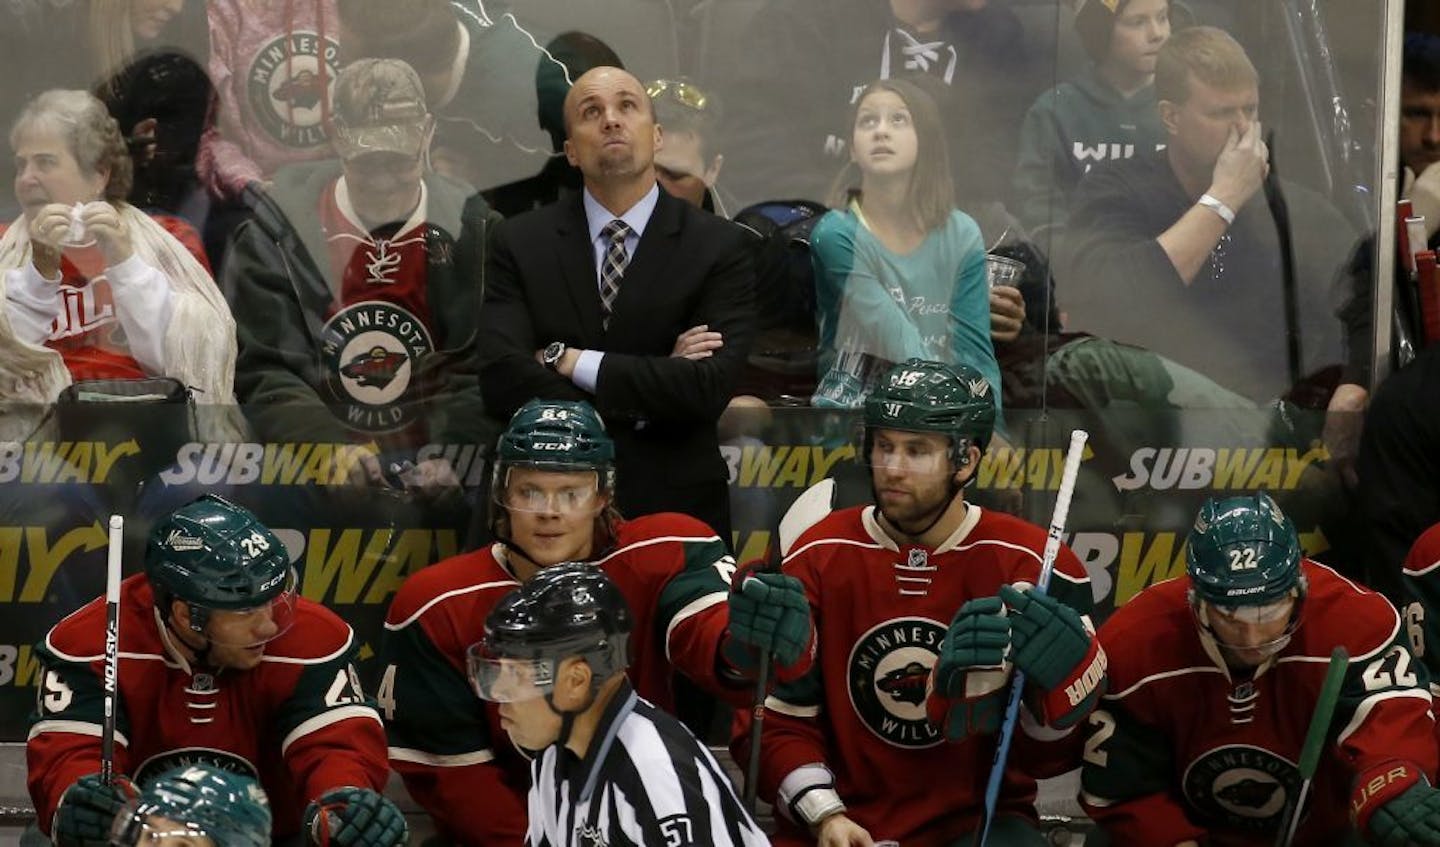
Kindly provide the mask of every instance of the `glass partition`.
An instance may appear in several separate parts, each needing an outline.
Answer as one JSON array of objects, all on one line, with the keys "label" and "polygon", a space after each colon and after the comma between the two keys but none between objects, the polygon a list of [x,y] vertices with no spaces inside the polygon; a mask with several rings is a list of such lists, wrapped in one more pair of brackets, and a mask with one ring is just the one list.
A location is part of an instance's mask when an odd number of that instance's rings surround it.
[{"label": "glass partition", "polygon": [[528,0],[96,3],[5,3],[3,109],[12,151],[0,261],[7,314],[0,328],[0,606],[0,739],[21,740],[36,678],[34,644],[54,622],[102,590],[105,514],[127,514],[126,574],[140,571],[148,525],[200,492],[215,491],[255,510],[287,543],[305,595],[341,611],[363,639],[364,679],[372,685],[384,611],[406,575],[491,540],[489,461],[506,415],[493,401],[482,316],[507,265],[493,251],[500,223],[573,198],[584,182],[565,150],[570,85],[593,66],[623,65],[648,93],[663,139],[653,155],[663,191],[744,226],[755,279],[753,335],[718,427],[737,560],[763,556],[787,507],[808,485],[835,475],[844,505],[872,497],[853,439],[863,401],[889,366],[917,356],[975,369],[1002,402],[1000,425],[968,498],[1047,525],[1070,429],[1092,434],[1067,536],[1092,576],[1101,614],[1183,568],[1183,536],[1204,496],[1266,489],[1292,514],[1310,552],[1384,589],[1353,508],[1352,470],[1378,322],[1394,330],[1397,350],[1420,345],[1413,324],[1371,315],[1383,164],[1378,151],[1385,5],[1329,0],[1131,0],[1117,4],[1063,0]]}]

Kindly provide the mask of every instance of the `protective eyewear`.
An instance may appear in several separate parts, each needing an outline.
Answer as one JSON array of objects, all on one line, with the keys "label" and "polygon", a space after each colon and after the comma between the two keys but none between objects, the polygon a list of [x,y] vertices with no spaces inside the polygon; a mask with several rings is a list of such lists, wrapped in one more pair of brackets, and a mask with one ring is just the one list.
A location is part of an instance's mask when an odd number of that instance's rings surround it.
[{"label": "protective eyewear", "polygon": [[109,841],[110,847],[210,847],[216,843],[205,828],[195,824],[183,823],[148,814],[146,808],[133,806],[117,815],[112,826]]},{"label": "protective eyewear", "polygon": [[598,485],[593,482],[587,485],[548,489],[532,484],[506,485],[497,498],[497,502],[508,510],[532,513],[557,514],[574,514],[594,510],[600,499]]},{"label": "protective eyewear", "polygon": [[1295,601],[1293,597],[1287,597],[1271,604],[1231,606],[1216,604],[1210,604],[1214,614],[1230,621],[1243,624],[1266,624],[1288,619],[1294,609]]},{"label": "protective eyewear", "polygon": [[702,111],[706,109],[709,97],[700,89],[690,82],[659,79],[647,84],[646,91],[653,101],[667,95],[672,99],[687,107],[697,111]]},{"label": "protective eyewear", "polygon": [[482,700],[499,703],[522,702],[541,698],[554,689],[554,661],[547,659],[529,659],[504,656],[494,652],[483,639],[467,649],[467,668],[472,687]]},{"label": "protective eyewear", "polygon": [[[298,600],[298,578],[294,568],[289,568],[282,591],[266,603],[248,608],[211,611],[211,625],[206,628],[206,635],[213,644],[246,649],[258,647],[278,638],[289,630],[295,622],[295,611]],[[217,614],[223,615],[224,626],[214,626]],[[273,626],[273,632],[265,631],[263,635],[257,634],[266,628],[267,623]]]}]

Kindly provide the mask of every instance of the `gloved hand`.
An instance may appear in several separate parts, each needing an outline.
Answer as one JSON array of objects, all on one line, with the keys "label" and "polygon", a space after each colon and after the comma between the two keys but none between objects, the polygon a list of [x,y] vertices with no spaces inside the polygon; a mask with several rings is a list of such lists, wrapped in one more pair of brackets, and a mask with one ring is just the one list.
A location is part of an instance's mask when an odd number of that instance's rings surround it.
[{"label": "gloved hand", "polygon": [[932,723],[943,728],[948,739],[955,741],[972,735],[992,733],[998,729],[1004,711],[1006,683],[1010,669],[1007,657],[1011,644],[1011,627],[1000,599],[992,597],[970,600],[958,611],[944,636],[931,679],[932,690],[927,700],[927,714]]},{"label": "gloved hand", "polygon": [[1007,584],[999,589],[1000,597],[1010,609],[1015,665],[1025,672],[1027,679],[1044,691],[1042,719],[1050,726],[1064,728],[1073,725],[1088,713],[1105,689],[1105,655],[1077,612],[1054,598],[1028,589],[1021,591]]},{"label": "gloved hand", "polygon": [[132,801],[138,797],[138,790],[127,777],[117,774],[109,785],[97,773],[81,777],[64,792],[55,812],[51,832],[53,841],[61,847],[88,845],[108,845],[114,819]]},{"label": "gloved hand", "polygon": [[353,787],[342,787],[329,790],[305,809],[304,822],[312,843],[324,847],[395,847],[408,842],[408,825],[401,811],[381,794],[369,789]]},{"label": "gloved hand", "polygon": [[752,674],[765,651],[772,651],[776,661],[782,667],[794,665],[810,649],[812,632],[810,608],[802,583],[797,578],[781,574],[743,570],[737,574],[737,583],[728,596],[729,630],[725,658],[739,670]]},{"label": "gloved hand", "polygon": [[1426,847],[1440,846],[1440,790],[1431,787],[1416,767],[1406,762],[1391,761],[1359,775],[1350,806],[1358,827],[1370,837],[1367,843],[1389,847],[1417,844]]}]

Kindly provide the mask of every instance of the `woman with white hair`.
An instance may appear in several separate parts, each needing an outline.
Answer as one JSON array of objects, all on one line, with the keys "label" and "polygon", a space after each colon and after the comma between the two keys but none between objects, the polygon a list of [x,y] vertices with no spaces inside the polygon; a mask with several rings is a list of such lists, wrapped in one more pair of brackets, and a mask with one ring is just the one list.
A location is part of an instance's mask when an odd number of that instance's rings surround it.
[{"label": "woman with white hair", "polygon": [[195,232],[177,218],[152,218],[124,201],[132,181],[132,163],[118,127],[99,100],[84,91],[52,90],[37,96],[21,113],[9,135],[16,165],[15,194],[23,213],[0,238],[0,395],[2,401],[48,404],[73,380],[171,377],[198,391],[200,402],[233,403],[233,374],[236,349],[234,322],[213,280]]}]

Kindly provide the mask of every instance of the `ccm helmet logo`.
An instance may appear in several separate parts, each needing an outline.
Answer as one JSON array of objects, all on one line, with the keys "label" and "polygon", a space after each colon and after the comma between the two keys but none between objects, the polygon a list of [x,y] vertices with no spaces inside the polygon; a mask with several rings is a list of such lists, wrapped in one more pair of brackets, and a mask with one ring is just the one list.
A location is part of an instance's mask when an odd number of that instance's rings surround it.
[{"label": "ccm helmet logo", "polygon": [[534,450],[543,451],[568,451],[572,449],[573,445],[569,442],[535,442],[532,446]]},{"label": "ccm helmet logo", "polygon": [[261,584],[258,591],[262,593],[287,579],[288,577],[288,573],[283,573]]}]

